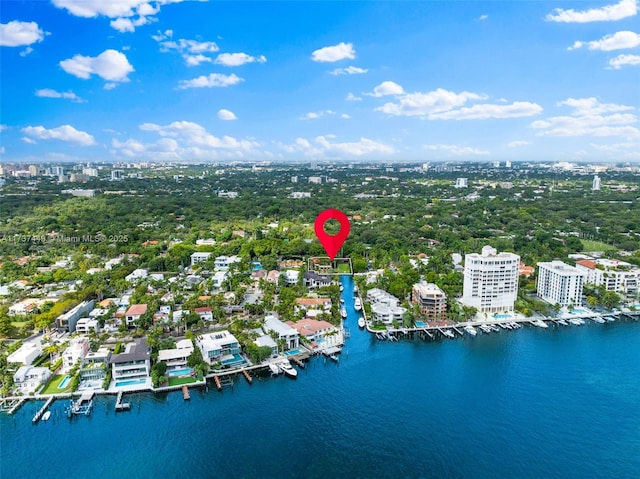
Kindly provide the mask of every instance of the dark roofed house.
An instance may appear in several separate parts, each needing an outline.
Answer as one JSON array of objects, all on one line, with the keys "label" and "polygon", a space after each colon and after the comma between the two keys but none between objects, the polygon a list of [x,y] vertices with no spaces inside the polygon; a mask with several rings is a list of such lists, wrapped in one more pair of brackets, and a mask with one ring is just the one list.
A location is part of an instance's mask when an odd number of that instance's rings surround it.
[{"label": "dark roofed house", "polygon": [[132,386],[137,385],[141,388],[149,385],[150,362],[151,350],[148,346],[145,338],[139,338],[126,345],[125,353],[116,354],[111,356],[110,362],[112,366],[112,377],[116,387],[123,386]]},{"label": "dark roofed house", "polygon": [[320,275],[318,273],[311,271],[306,271],[303,275],[303,282],[304,286],[313,289],[331,285],[331,280],[329,277]]}]

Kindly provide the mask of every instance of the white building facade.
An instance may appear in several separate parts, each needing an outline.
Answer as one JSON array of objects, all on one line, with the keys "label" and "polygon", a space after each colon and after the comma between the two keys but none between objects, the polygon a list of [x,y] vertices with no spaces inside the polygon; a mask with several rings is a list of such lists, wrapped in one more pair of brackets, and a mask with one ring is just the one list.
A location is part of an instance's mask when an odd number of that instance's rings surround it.
[{"label": "white building facade", "polygon": [[497,253],[496,249],[490,246],[484,246],[481,254],[475,253],[465,255],[465,264],[462,303],[467,306],[474,307],[481,313],[513,312],[517,295],[520,257],[513,253],[503,252]]},{"label": "white building facade", "polygon": [[557,304],[563,307],[572,306],[580,306],[582,303],[582,292],[584,281],[584,275],[580,270],[561,261],[553,261],[551,262],[542,262],[537,264],[538,269],[537,292],[538,297],[550,304]]}]

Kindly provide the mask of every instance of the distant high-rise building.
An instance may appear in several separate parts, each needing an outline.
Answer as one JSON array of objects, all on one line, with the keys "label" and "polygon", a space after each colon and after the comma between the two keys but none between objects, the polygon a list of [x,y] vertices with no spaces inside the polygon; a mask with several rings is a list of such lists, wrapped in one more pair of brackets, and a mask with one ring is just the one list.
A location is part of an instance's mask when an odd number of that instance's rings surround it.
[{"label": "distant high-rise building", "polygon": [[508,160],[506,161],[505,162],[505,168],[511,168],[512,166],[512,162]]},{"label": "distant high-rise building", "polygon": [[413,285],[411,296],[411,303],[419,306],[421,314],[425,316],[430,320],[439,320],[446,319],[447,306],[446,295],[438,286],[432,283],[421,282]]},{"label": "distant high-rise building", "polygon": [[297,183],[298,181],[298,176],[291,176],[291,182],[293,183]]},{"label": "distant high-rise building", "polygon": [[490,246],[484,246],[481,254],[474,253],[465,255],[465,264],[462,303],[467,306],[474,307],[481,313],[492,313],[513,311],[517,294],[520,258],[517,254],[505,252],[497,253],[496,249]]},{"label": "distant high-rise building", "polygon": [[120,180],[122,179],[123,171],[121,170],[112,170],[111,175],[111,179],[114,180]]},{"label": "distant high-rise building", "polygon": [[51,168],[51,173],[53,176],[57,176],[59,177],[64,175],[64,168],[59,166],[54,166],[52,167]]},{"label": "distant high-rise building", "polygon": [[580,270],[561,261],[556,260],[551,262],[541,262],[537,264],[538,268],[537,293],[538,297],[551,304],[557,304],[565,307],[570,305],[579,306],[582,304],[582,292],[585,276]]},{"label": "distant high-rise building", "polygon": [[88,176],[89,177],[96,177],[98,176],[98,172],[97,168],[87,167],[85,168],[83,168],[82,173]]},{"label": "distant high-rise building", "polygon": [[493,167],[497,168],[500,167],[500,161],[496,161],[492,163]]},{"label": "distant high-rise building", "polygon": [[316,176],[311,176],[313,177],[309,177],[308,180],[309,183],[320,184],[322,183],[322,177]]},{"label": "distant high-rise building", "polygon": [[592,190],[596,191],[600,190],[601,186],[601,178],[597,175],[595,175],[593,179],[592,186]]},{"label": "distant high-rise building", "polygon": [[465,188],[468,186],[467,179],[468,178],[458,178],[456,179],[455,188]]},{"label": "distant high-rise building", "polygon": [[36,165],[30,165],[29,168],[29,174],[32,176],[38,176],[39,169],[38,168]]}]

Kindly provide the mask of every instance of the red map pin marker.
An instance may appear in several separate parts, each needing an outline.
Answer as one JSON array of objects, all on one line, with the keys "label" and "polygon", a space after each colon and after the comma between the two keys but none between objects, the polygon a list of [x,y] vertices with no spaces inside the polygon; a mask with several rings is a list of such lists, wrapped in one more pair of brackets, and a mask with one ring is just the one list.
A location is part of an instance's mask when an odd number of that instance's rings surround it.
[{"label": "red map pin marker", "polygon": [[[319,214],[316,219],[314,225],[315,234],[321,243],[330,259],[333,260],[345,241],[350,231],[350,224],[347,216],[342,211],[335,209],[327,209]],[[324,225],[327,221],[333,219],[337,220],[340,224],[340,231],[335,235],[330,235],[325,232]]]}]

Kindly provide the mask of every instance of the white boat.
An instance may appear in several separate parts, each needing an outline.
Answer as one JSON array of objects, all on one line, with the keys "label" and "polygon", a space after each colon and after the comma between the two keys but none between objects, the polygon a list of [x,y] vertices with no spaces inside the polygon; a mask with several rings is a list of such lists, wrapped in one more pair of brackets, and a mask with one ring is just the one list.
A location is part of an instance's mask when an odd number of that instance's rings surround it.
[{"label": "white boat", "polygon": [[365,321],[366,320],[362,317],[361,316],[358,320],[358,325],[360,328],[364,328],[366,324]]},{"label": "white boat", "polygon": [[358,292],[358,288],[357,285],[354,285],[354,294]]},{"label": "white boat", "polygon": [[543,328],[548,328],[548,326],[543,320],[540,319],[536,320],[535,320],[531,323],[538,327]]},{"label": "white boat", "polygon": [[344,306],[340,308],[340,314],[342,318],[346,318],[347,316],[347,312],[345,307]]},{"label": "white boat", "polygon": [[485,324],[481,325],[478,327],[482,330],[481,331],[487,334],[489,334],[492,332],[491,328],[487,325],[483,325]]},{"label": "white boat", "polygon": [[559,324],[565,326],[569,325],[568,324],[565,320],[561,319],[556,322]]},{"label": "white boat", "polygon": [[464,331],[471,335],[471,336],[475,336],[477,335],[477,331],[472,327],[474,326],[468,325],[464,327]]},{"label": "white boat", "polygon": [[592,318],[593,321],[601,324],[607,322],[603,318],[599,316],[596,316]]},{"label": "white boat", "polygon": [[280,369],[288,376],[292,378],[296,378],[297,376],[297,370],[291,366],[290,362],[287,359],[279,364]]},{"label": "white boat", "polygon": [[500,328],[494,324],[493,325],[489,325],[490,329],[495,332],[499,332]]},{"label": "white boat", "polygon": [[344,287],[341,283],[339,288],[341,292],[344,290]]},{"label": "white boat", "polygon": [[362,303],[360,298],[358,297],[356,297],[354,303],[354,307],[356,311],[360,311],[362,308]]},{"label": "white boat", "polygon": [[44,421],[46,421],[50,418],[51,414],[51,411],[48,410],[43,414],[41,419]]},{"label": "white boat", "polygon": [[444,335],[445,336],[452,339],[453,337],[454,339],[455,335],[452,331],[448,329],[447,329],[442,330],[442,331]]},{"label": "white boat", "polygon": [[277,364],[273,363],[269,363],[269,368],[271,371],[272,375],[276,375],[280,374],[281,370],[279,366]]}]

